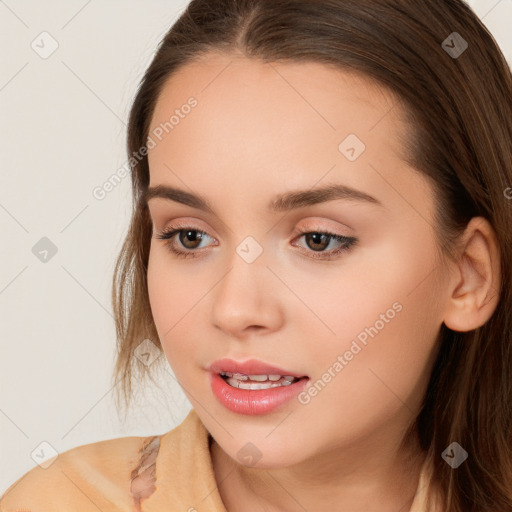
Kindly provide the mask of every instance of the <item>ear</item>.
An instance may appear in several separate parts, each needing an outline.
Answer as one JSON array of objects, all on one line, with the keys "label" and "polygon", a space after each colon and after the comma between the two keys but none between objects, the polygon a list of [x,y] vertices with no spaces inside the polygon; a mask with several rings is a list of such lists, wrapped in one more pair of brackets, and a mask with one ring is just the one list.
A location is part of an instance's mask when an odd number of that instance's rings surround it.
[{"label": "ear", "polygon": [[455,331],[463,332],[473,330],[481,326],[492,316],[499,301],[501,281],[501,274],[499,246],[495,232],[489,222],[483,217],[474,217],[468,224],[462,236],[460,256],[454,266],[450,282],[449,297],[445,312],[444,322],[447,327]]}]

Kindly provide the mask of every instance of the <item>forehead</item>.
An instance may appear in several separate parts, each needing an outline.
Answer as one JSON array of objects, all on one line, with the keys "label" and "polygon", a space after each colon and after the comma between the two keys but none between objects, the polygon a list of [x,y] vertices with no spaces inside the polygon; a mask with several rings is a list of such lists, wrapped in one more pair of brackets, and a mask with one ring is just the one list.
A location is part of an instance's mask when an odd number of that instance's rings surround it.
[{"label": "forehead", "polygon": [[[201,116],[217,115],[216,129],[222,128],[229,120],[238,121],[249,112],[254,123],[261,120],[285,122],[286,118],[304,123],[321,121],[323,128],[333,131],[349,127],[363,133],[381,120],[383,113],[387,119],[385,124],[398,129],[402,108],[396,108],[400,99],[389,90],[367,76],[328,64],[313,62],[265,62],[236,55],[221,53],[207,53],[181,67],[168,78],[161,90],[156,102],[150,126],[150,133],[160,124],[169,120],[171,114],[193,96],[201,105]],[[271,122],[266,131],[271,130]]]},{"label": "forehead", "polygon": [[[179,184],[184,178],[188,187],[220,193],[242,179],[246,188],[261,189],[262,180],[276,189],[304,188],[307,183],[311,186],[335,165],[337,174],[328,178],[361,188],[371,186],[368,162],[397,167],[399,163],[403,165],[402,142],[407,134],[397,97],[387,89],[359,74],[316,62],[288,62],[268,63],[235,55],[211,53],[183,66],[167,80],[157,100],[150,125],[149,136],[159,130],[161,140],[153,137],[156,144],[148,152],[151,185],[166,183]],[[340,154],[340,143],[353,134],[367,147],[362,157],[352,163]],[[191,97],[196,105],[189,109]]]},{"label": "forehead", "polygon": [[218,102],[228,100],[233,103],[251,98],[251,103],[246,103],[246,108],[263,103],[274,108],[278,102],[285,107],[303,110],[304,104],[309,104],[310,109],[323,119],[327,125],[335,125],[337,120],[329,118],[328,111],[322,112],[322,106],[328,105],[333,101],[344,103],[357,101],[359,109],[364,105],[368,109],[385,109],[397,104],[399,99],[393,92],[368,76],[330,64],[307,61],[303,62],[290,61],[266,62],[254,58],[250,59],[239,55],[212,52],[200,56],[181,67],[168,78],[161,90],[154,109],[151,128],[156,127],[179,102],[191,96],[200,97],[205,101],[214,99]]}]

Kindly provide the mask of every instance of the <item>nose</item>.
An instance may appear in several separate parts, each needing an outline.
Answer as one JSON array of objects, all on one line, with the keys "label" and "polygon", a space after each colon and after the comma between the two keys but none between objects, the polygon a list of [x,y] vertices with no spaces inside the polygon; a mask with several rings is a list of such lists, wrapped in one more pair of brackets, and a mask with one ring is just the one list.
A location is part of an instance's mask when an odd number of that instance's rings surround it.
[{"label": "nose", "polygon": [[258,331],[272,332],[281,328],[284,317],[281,299],[283,286],[267,266],[267,260],[264,253],[250,264],[235,252],[233,256],[229,261],[229,269],[214,288],[211,295],[212,305],[211,316],[213,325],[233,337],[241,339]]}]

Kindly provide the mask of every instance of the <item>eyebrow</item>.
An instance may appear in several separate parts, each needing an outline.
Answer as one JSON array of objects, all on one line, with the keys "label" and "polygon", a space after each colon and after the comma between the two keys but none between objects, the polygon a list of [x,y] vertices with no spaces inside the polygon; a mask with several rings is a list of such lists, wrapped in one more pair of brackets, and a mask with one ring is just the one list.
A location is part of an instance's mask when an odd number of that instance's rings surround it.
[{"label": "eyebrow", "polygon": [[[366,193],[342,184],[333,184],[308,190],[288,192],[277,196],[268,204],[268,210],[272,212],[285,212],[333,200],[344,199],[365,202],[383,207],[383,204],[376,198]],[[214,209],[208,200],[201,196],[179,189],[164,185],[159,185],[154,187],[150,187],[146,190],[140,200],[146,205],[151,199],[160,198],[177,202],[215,215]]]}]

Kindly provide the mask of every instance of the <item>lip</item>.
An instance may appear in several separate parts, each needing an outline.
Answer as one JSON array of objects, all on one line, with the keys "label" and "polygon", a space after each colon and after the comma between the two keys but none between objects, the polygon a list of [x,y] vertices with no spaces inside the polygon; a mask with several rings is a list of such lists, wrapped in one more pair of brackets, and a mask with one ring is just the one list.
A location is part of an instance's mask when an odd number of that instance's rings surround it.
[{"label": "lip", "polygon": [[[308,376],[254,359],[247,360],[243,362],[225,358],[214,361],[208,368],[212,393],[221,404],[228,410],[239,414],[250,415],[258,415],[270,413],[296,397],[304,388],[309,380]],[[257,390],[242,389],[231,386],[227,381],[220,376],[220,372],[240,373],[247,375],[270,375],[293,376],[300,380],[289,385]]]},{"label": "lip", "polygon": [[207,369],[211,372],[216,374],[223,372],[239,373],[247,375],[272,375],[291,376],[299,378],[306,377],[308,376],[289,370],[283,369],[274,365],[263,362],[255,359],[251,359],[241,362],[226,358],[225,358],[214,361]]},{"label": "lip", "polygon": [[212,372],[209,375],[212,392],[216,399],[228,410],[237,414],[250,415],[258,415],[267,414],[282,406],[296,397],[304,389],[310,378],[303,378],[287,386],[282,386],[266,389],[253,390],[236,388],[229,385],[218,373]]}]

